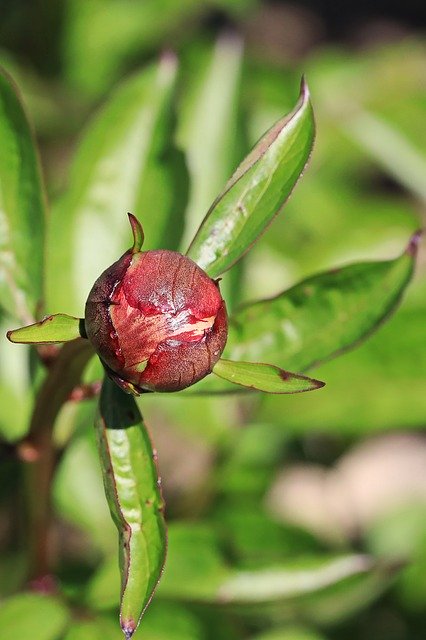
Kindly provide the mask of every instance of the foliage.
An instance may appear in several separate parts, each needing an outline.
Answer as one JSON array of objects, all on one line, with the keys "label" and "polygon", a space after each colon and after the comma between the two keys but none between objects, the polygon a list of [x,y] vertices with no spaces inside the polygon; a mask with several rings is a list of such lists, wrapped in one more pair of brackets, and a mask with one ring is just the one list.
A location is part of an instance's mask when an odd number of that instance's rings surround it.
[{"label": "foliage", "polygon": [[[304,87],[296,113],[298,131],[288,124],[300,73],[247,52],[244,63],[241,39],[226,34],[213,43],[196,23],[215,4],[238,20],[255,2],[126,3],[126,12],[109,1],[103,11],[80,1],[69,0],[61,45],[65,64],[55,84],[4,54],[3,64],[18,80],[24,99],[6,74],[1,74],[0,129],[1,314],[4,331],[48,317],[40,327],[17,330],[16,341],[45,341],[38,349],[0,344],[1,517],[7,524],[0,561],[0,628],[4,637],[79,640],[122,637],[117,622],[120,580],[114,532],[104,499],[93,422],[102,371],[80,336],[79,314],[94,279],[129,246],[123,216],[128,209],[140,215],[148,245],[186,251],[194,235],[188,254],[214,277],[240,262],[223,275],[222,292],[232,313],[228,345],[214,375],[182,393],[132,400],[133,425],[105,431],[117,456],[132,442],[135,483],[142,489],[127,514],[112,505],[111,511],[128,522],[136,501],[148,523],[152,488],[156,506],[161,506],[151,445],[139,414],[140,409],[157,445],[169,524],[168,556],[164,575],[138,633],[151,640],[314,640],[387,637],[390,614],[396,640],[421,638],[426,538],[424,497],[415,486],[363,520],[313,498],[306,487],[295,511],[287,499],[294,486],[281,472],[298,460],[321,486],[318,464],[338,465],[365,436],[391,429],[420,429],[425,418],[424,280],[420,269],[396,315],[382,327],[410,282],[418,236],[407,239],[419,225],[417,212],[424,203],[425,140],[419,130],[425,102],[420,90],[425,51],[414,40],[348,57],[342,49],[317,50],[305,62],[319,135],[309,170],[286,205],[250,252],[239,260],[277,213],[307,162],[313,138],[311,107]],[[152,518],[142,561],[131,566],[121,539],[122,572],[144,608],[161,571],[164,540],[162,518]],[[273,391],[282,383],[278,367],[304,373],[311,370],[328,385],[318,393],[291,396],[233,393],[229,379]],[[43,516],[50,511],[45,485],[51,488],[56,557],[49,546],[45,578],[33,568],[36,542],[43,537]],[[70,133],[81,138],[66,180],[58,170],[52,139],[67,152]],[[43,183],[26,111],[34,122],[41,149],[51,207],[47,226]],[[178,56],[159,53],[168,34],[179,33],[190,16],[190,32],[177,41]],[[117,420],[105,393],[97,424]],[[23,488],[27,499],[26,521],[11,516]],[[265,129],[270,132],[240,166],[222,192],[225,181]],[[286,384],[303,386],[313,379],[294,375]],[[247,360],[275,365],[261,369],[244,369]],[[346,352],[379,327],[379,331],[353,352]],[[140,570],[150,553],[154,572]],[[315,503],[329,515],[315,520]],[[49,343],[70,340],[61,350]],[[144,62],[152,52],[160,62]],[[127,492],[128,469],[121,488]]]}]

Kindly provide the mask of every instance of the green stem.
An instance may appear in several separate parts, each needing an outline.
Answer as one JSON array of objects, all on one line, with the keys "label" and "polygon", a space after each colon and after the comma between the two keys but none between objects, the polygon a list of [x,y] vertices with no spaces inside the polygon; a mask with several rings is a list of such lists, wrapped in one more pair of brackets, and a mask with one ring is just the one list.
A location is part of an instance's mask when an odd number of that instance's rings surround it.
[{"label": "green stem", "polygon": [[42,385],[37,397],[31,421],[29,433],[25,440],[21,442],[18,448],[19,454],[26,467],[25,479],[28,508],[29,553],[29,580],[37,580],[50,573],[49,542],[49,535],[51,520],[51,485],[55,466],[56,454],[52,436],[55,421],[61,408],[81,379],[85,366],[93,354],[93,349],[88,341],[83,339],[77,339],[64,345],[50,369]]}]

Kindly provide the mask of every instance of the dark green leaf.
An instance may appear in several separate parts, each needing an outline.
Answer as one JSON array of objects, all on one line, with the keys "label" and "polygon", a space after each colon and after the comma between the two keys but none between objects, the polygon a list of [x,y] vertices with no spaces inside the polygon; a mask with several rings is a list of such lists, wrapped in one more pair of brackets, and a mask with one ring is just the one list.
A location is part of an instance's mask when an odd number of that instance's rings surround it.
[{"label": "dark green leaf", "polygon": [[307,162],[312,148],[314,136],[314,119],[307,86],[302,80],[301,94],[297,105],[292,113],[279,121],[265,134],[238,168],[212,206],[188,250],[188,256],[196,262],[212,277],[216,277],[231,267],[251,246],[281,208],[293,189]]},{"label": "dark green leaf", "polygon": [[7,332],[7,336],[10,341],[14,343],[36,343],[40,344],[45,343],[59,343],[66,342],[81,337],[80,327],[82,321],[78,318],[73,317],[65,314],[57,314],[45,317],[42,321],[28,326],[13,330]]},{"label": "dark green leaf", "polygon": [[166,534],[163,513],[163,502],[159,485],[155,454],[141,416],[133,397],[124,393],[111,379],[105,378],[101,394],[99,414],[96,423],[96,428],[106,494],[112,517],[119,532],[120,567],[122,580],[120,618],[122,629],[128,639],[133,634],[144,611],[148,605],[160,578],[165,559],[166,545]]},{"label": "dark green leaf", "polygon": [[213,372],[219,377],[241,386],[269,393],[286,394],[308,391],[320,388],[324,386],[323,382],[297,374],[291,373],[273,365],[248,362],[236,362],[224,359],[220,359],[213,368]]},{"label": "dark green leaf", "polygon": [[395,260],[355,264],[308,278],[275,298],[247,305],[233,316],[225,354],[236,359],[264,359],[302,371],[314,366],[349,348],[374,331],[395,308],[412,276],[418,238],[415,233],[404,253]]},{"label": "dark green leaf", "polygon": [[43,288],[45,205],[38,159],[30,127],[16,89],[9,77],[0,70],[0,225],[0,295],[1,303],[7,311],[23,322],[30,322],[42,297]]},{"label": "dark green leaf", "polygon": [[70,616],[65,606],[58,600],[50,596],[31,593],[24,593],[10,598],[2,603],[0,609],[0,627],[2,640],[22,640],[26,639],[37,640],[57,640],[67,624]]},{"label": "dark green leaf", "polygon": [[49,308],[80,314],[91,285],[104,269],[116,260],[128,247],[128,234],[122,220],[127,210],[139,216],[145,233],[145,249],[163,247],[172,249],[177,247],[181,228],[179,221],[186,203],[187,178],[182,155],[172,145],[173,119],[173,102],[177,73],[177,61],[171,54],[163,57],[159,64],[151,66],[131,78],[120,87],[90,125],[79,148],[72,169],[69,188],[64,198],[58,202],[52,211],[48,242],[48,255],[49,277],[47,293]]}]

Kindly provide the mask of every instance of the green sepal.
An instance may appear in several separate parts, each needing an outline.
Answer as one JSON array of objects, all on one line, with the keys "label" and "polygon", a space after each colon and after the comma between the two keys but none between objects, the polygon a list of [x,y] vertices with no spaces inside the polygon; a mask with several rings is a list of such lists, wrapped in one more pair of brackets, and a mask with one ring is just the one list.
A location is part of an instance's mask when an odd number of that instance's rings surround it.
[{"label": "green sepal", "polygon": [[153,448],[141,415],[133,397],[122,390],[109,378],[105,377],[100,397],[99,410],[95,424],[105,490],[112,518],[119,532],[119,554],[122,585],[121,590],[120,623],[127,640],[136,629],[142,615],[149,603],[162,573],[166,551],[166,530],[163,514],[164,506],[156,462],[156,453]]},{"label": "green sepal", "polygon": [[7,332],[7,338],[14,343],[37,344],[50,344],[67,342],[80,337],[86,337],[84,326],[84,320],[64,314],[57,314],[46,316],[42,321]]},{"label": "green sepal", "polygon": [[323,387],[325,383],[302,375],[289,372],[272,365],[260,363],[244,362],[236,362],[224,359],[220,359],[213,368],[213,373],[219,377],[238,385],[251,389],[268,393],[281,394],[289,394],[308,391]]},{"label": "green sepal", "polygon": [[132,230],[134,242],[131,251],[133,254],[141,251],[142,246],[144,242],[144,234],[142,226],[139,220],[132,213],[128,213],[129,220]]}]

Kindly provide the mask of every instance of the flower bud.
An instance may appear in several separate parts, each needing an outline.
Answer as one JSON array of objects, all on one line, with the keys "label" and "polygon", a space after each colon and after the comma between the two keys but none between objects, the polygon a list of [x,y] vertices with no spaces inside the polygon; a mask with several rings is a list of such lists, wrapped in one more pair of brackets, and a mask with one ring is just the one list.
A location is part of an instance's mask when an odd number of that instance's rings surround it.
[{"label": "flower bud", "polygon": [[217,283],[190,259],[176,252],[167,250],[140,251],[143,237],[141,228],[137,220],[130,216],[135,240],[134,247],[123,255],[119,260],[102,273],[93,286],[86,303],[85,324],[87,335],[111,376],[122,386],[132,392],[151,391],[178,391],[195,383],[211,372],[213,367],[220,357],[227,339],[227,319],[226,308]]}]

